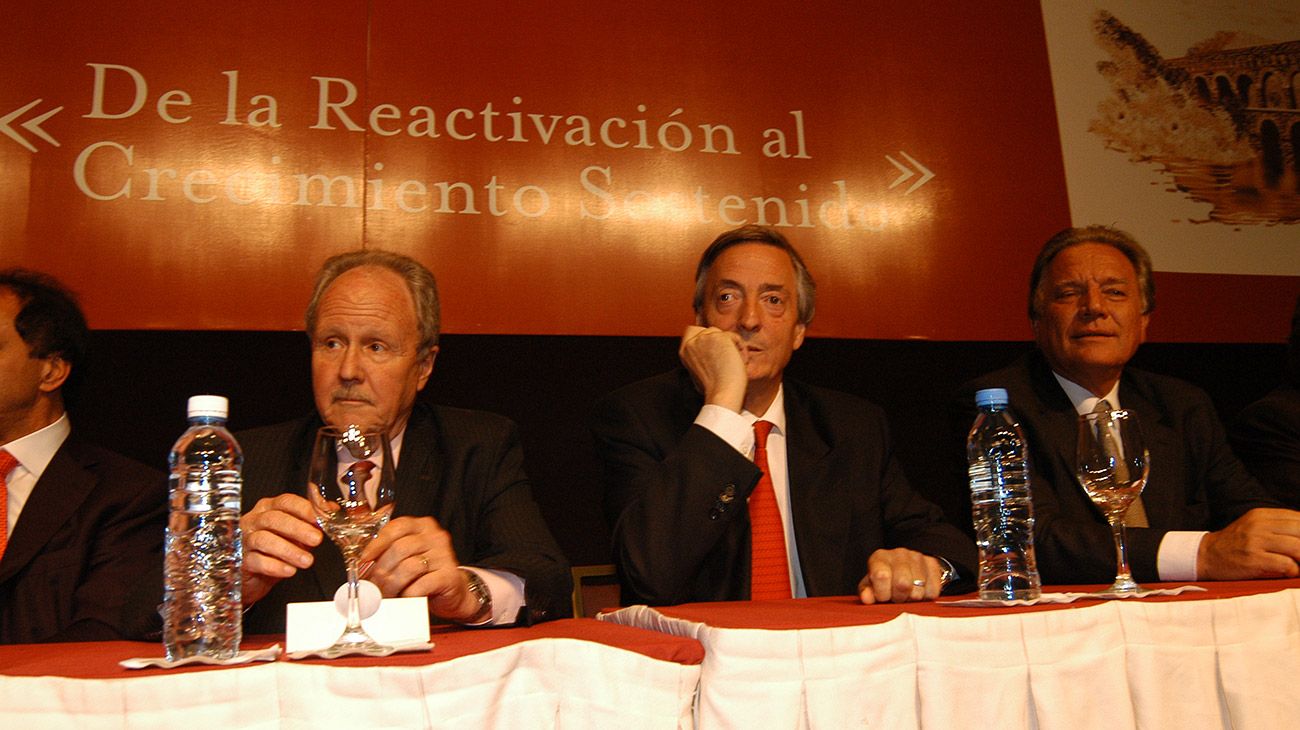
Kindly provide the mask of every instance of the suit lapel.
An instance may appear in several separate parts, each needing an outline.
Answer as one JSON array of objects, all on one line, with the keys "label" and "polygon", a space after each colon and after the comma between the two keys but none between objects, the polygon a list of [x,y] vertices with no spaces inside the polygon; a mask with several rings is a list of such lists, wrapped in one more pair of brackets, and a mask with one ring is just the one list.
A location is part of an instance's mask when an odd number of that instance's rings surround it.
[{"label": "suit lapel", "polygon": [[[1078,415],[1065,392],[1052,374],[1045,361],[1036,361],[1036,365],[1032,370],[1033,386],[1036,392],[1038,408],[1037,416],[1040,423],[1046,430],[1046,438],[1041,440],[1053,446],[1055,458],[1068,475],[1074,475],[1076,456],[1075,451],[1078,438]],[[1014,401],[1009,405],[1014,412],[1025,406]]]},{"label": "suit lapel", "polygon": [[844,535],[847,529],[848,510],[836,506],[836,493],[839,486],[830,482],[826,459],[829,448],[813,416],[805,395],[797,385],[787,380],[784,389],[787,433],[786,443],[791,515],[805,588],[809,595],[819,595],[819,586],[833,584],[841,567],[811,560],[812,555],[824,553],[828,535]]},{"label": "suit lapel", "polygon": [[0,563],[0,582],[7,580],[19,571],[38,554],[46,544],[80,507],[96,486],[98,480],[88,468],[94,465],[93,458],[86,454],[74,440],[74,436],[70,435],[49,463],[33,490],[8,541],[6,551]]},{"label": "suit lapel", "polygon": [[1181,458],[1181,441],[1177,432],[1165,422],[1164,415],[1136,380],[1127,374],[1121,381],[1120,398],[1122,407],[1137,414],[1144,443],[1149,455],[1149,465],[1148,482],[1142,493],[1141,498],[1146,509],[1149,523],[1154,527],[1162,526],[1167,516],[1179,514],[1181,508],[1182,488],[1176,485],[1166,486],[1170,481],[1161,476],[1177,474],[1178,470],[1169,468],[1168,464],[1172,464]]},{"label": "suit lapel", "polygon": [[437,482],[438,462],[437,447],[440,443],[436,426],[429,410],[417,405],[411,415],[405,432],[396,475],[394,516],[430,515],[439,514],[435,509],[439,491]]}]

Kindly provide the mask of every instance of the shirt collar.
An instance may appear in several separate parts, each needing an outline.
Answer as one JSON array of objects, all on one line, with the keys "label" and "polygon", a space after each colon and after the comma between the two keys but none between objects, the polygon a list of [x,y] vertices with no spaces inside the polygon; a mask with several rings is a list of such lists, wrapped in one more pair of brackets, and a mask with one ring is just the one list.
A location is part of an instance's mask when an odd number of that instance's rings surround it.
[{"label": "shirt collar", "polygon": [[1100,400],[1107,400],[1112,410],[1117,410],[1122,407],[1118,399],[1119,381],[1117,380],[1110,392],[1103,397],[1098,397],[1085,388],[1053,371],[1053,375],[1066,394],[1078,414],[1082,415],[1092,412]]},{"label": "shirt collar", "polygon": [[70,422],[65,411],[56,421],[40,429],[8,443],[0,447],[9,452],[35,479],[39,479],[53,457],[70,433]]},{"label": "shirt collar", "polygon": [[765,413],[760,416],[756,416],[747,410],[743,410],[741,415],[752,423],[761,420],[773,423],[776,431],[784,435],[786,424],[786,413],[784,408],[783,383],[778,388],[778,393]]}]

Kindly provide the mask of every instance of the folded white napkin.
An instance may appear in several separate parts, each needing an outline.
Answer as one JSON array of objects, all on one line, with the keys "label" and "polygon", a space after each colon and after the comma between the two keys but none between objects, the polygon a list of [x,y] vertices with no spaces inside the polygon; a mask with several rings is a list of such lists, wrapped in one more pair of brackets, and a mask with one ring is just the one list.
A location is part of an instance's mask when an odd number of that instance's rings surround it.
[{"label": "folded white napkin", "polygon": [[141,669],[151,667],[168,669],[193,664],[220,665],[238,665],[258,661],[271,661],[277,658],[282,652],[279,643],[262,649],[241,651],[231,658],[222,660],[202,655],[187,657],[176,660],[169,660],[164,657],[130,658],[120,661],[119,665],[128,669]]},{"label": "folded white napkin", "polygon": [[336,656],[327,657],[322,654],[326,648],[293,652],[286,654],[287,658],[295,660],[317,658],[337,658],[354,655],[383,657],[396,653],[431,651],[434,645],[431,641],[412,641],[410,642],[389,642],[386,646],[386,650],[377,652],[359,650],[341,653]]},{"label": "folded white napkin", "polygon": [[944,600],[936,601],[937,605],[967,607],[1018,606],[1030,606],[1040,604],[1058,604],[1071,603],[1081,599],[1103,600],[1137,598],[1162,595],[1177,595],[1185,592],[1206,591],[1205,587],[1190,585],[1172,588],[1150,589],[1142,589],[1133,592],[1119,593],[1110,591],[1084,592],[1042,593],[1039,598],[1031,600],[992,600],[976,599]]}]

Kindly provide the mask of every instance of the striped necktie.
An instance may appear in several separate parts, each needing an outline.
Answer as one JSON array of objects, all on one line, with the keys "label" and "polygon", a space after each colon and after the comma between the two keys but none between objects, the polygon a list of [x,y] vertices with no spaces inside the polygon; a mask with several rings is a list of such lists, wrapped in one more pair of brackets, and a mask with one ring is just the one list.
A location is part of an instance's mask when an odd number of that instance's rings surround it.
[{"label": "striped necktie", "polygon": [[748,506],[751,525],[751,598],[755,600],[779,599],[792,597],[785,533],[768,467],[767,450],[767,438],[774,424],[766,421],[757,421],[754,425],[756,439],[754,464],[763,472],[749,499]]},{"label": "striped necktie", "polygon": [[9,474],[20,462],[6,450],[0,450],[0,558],[2,558],[7,546],[8,531],[7,500],[7,478]]}]

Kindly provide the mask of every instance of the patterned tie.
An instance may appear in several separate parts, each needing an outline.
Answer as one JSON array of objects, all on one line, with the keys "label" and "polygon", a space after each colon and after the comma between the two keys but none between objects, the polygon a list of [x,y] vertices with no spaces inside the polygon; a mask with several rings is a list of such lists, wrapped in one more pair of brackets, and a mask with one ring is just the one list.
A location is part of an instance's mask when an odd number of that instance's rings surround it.
[{"label": "patterned tie", "polygon": [[367,489],[367,484],[370,480],[376,465],[370,460],[361,460],[353,463],[343,474],[340,478],[341,492],[347,501],[349,510],[359,510],[367,513],[376,500],[374,487]]},{"label": "patterned tie", "polygon": [[7,544],[8,523],[7,512],[7,478],[9,474],[20,462],[7,451],[0,449],[0,558],[3,557]]},{"label": "patterned tie", "polygon": [[763,473],[749,499],[748,506],[752,532],[751,559],[751,598],[755,600],[779,599],[792,597],[785,533],[768,468],[767,451],[767,438],[774,424],[764,421],[757,421],[754,425],[756,444],[754,463]]},{"label": "patterned tie", "polygon": [[[1137,495],[1134,499],[1123,520],[1126,527],[1145,527],[1149,526],[1141,495]],[[1094,413],[1107,413],[1113,410],[1108,400],[1103,399],[1098,401],[1093,410]],[[1121,479],[1128,479],[1127,461],[1120,461],[1117,465],[1117,476]],[[1115,438],[1107,428],[1106,433],[1109,439]],[[1123,453],[1118,448],[1116,453]]]}]

